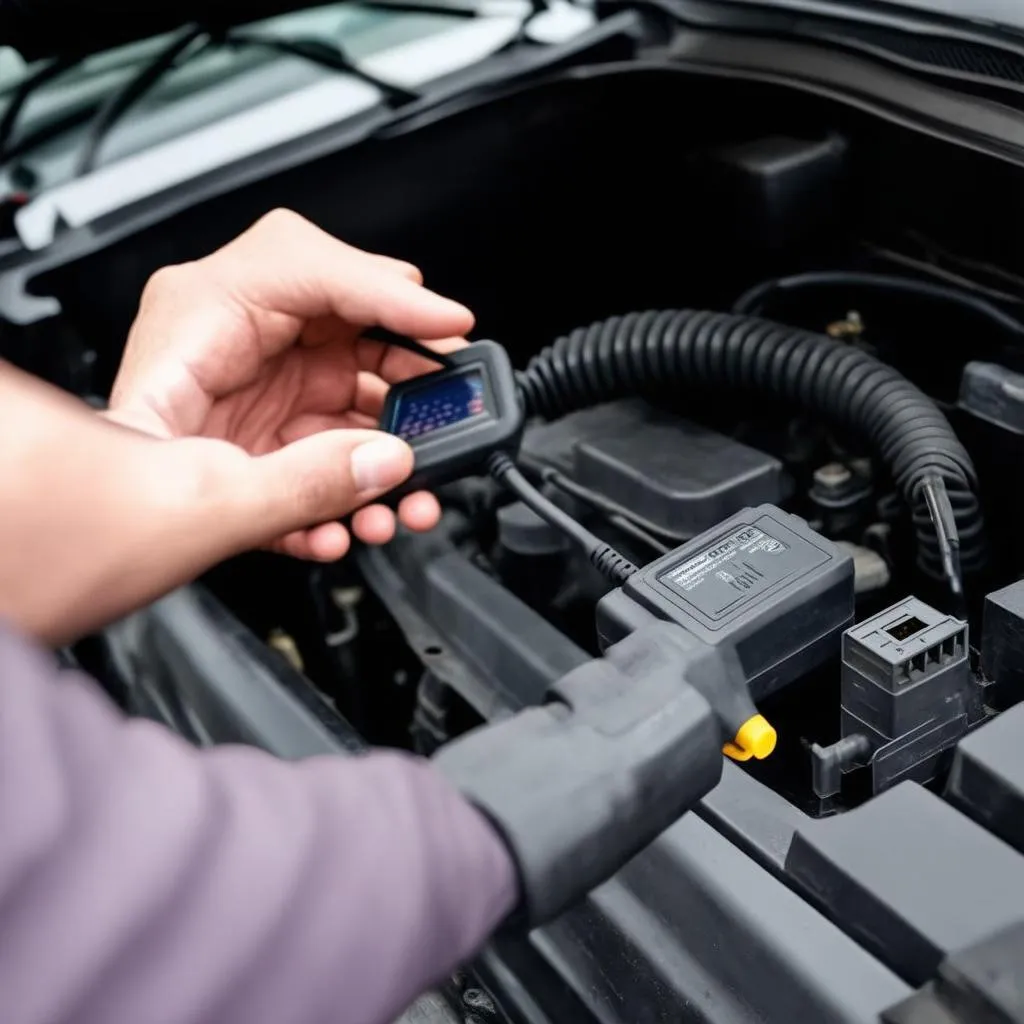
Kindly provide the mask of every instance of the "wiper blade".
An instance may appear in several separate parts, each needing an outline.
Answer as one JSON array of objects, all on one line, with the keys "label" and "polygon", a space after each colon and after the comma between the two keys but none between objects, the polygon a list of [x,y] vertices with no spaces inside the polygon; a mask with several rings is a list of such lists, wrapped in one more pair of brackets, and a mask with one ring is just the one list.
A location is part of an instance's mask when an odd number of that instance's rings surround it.
[{"label": "wiper blade", "polygon": [[6,159],[8,148],[19,116],[26,102],[37,89],[81,63],[80,57],[61,57],[49,62],[36,72],[25,77],[14,89],[0,122],[0,165]]},{"label": "wiper blade", "polygon": [[358,6],[372,9],[399,13],[432,14],[470,19],[481,17],[481,10],[477,4],[447,4],[440,0],[435,1],[431,0],[374,0],[357,0]]},{"label": "wiper blade", "polygon": [[180,34],[151,60],[143,64],[139,71],[101,107],[90,125],[85,143],[76,162],[74,176],[81,177],[91,172],[94,168],[103,142],[116,122],[163,77],[177,62],[180,56],[205,34],[204,28],[194,26]]},{"label": "wiper blade", "polygon": [[[296,57],[335,71],[352,75],[379,90],[390,106],[397,108],[421,99],[420,93],[383,80],[362,69],[357,62],[347,56],[339,44],[318,39],[293,39],[242,31],[214,32],[195,24],[177,35],[104,102],[98,106],[75,111],[45,129],[34,132],[12,147],[11,140],[20,113],[28,99],[36,90],[82,62],[80,57],[57,58],[17,85],[0,121],[0,165],[33,149],[38,145],[91,118],[87,139],[76,161],[74,175],[81,178],[95,169],[103,142],[120,119],[177,64],[198,39],[207,35],[207,44],[188,55],[187,60],[212,46],[225,45],[240,48],[253,48]],[[409,11],[444,11],[455,16],[468,15],[468,8],[445,10],[441,4],[421,4],[413,0],[370,0],[368,6]]]},{"label": "wiper blade", "polygon": [[358,64],[346,55],[339,44],[332,45],[317,39],[289,39],[250,33],[230,32],[224,39],[230,45],[260,47],[282,54],[298,57],[339,72],[350,74],[380,90],[395,107],[420,99],[418,93],[382,80],[360,68]]}]

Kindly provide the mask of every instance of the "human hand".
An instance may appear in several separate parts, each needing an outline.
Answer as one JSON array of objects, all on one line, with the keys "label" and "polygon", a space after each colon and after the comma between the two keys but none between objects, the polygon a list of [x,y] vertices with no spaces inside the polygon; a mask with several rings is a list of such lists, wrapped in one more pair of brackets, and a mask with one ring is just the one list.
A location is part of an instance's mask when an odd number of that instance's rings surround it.
[{"label": "human hand", "polygon": [[[428,342],[438,352],[460,347],[474,320],[468,309],[423,288],[420,272],[412,265],[349,247],[293,213],[275,210],[230,244],[204,259],[159,271],[147,285],[111,396],[108,418],[161,438],[205,437],[229,442],[253,456],[282,452],[304,441],[292,454],[303,463],[303,491],[335,495],[326,517],[357,509],[352,518],[354,532],[367,543],[386,543],[394,533],[395,516],[384,506],[359,507],[362,497],[381,494],[402,482],[412,472],[412,451],[399,440],[369,431],[376,426],[389,384],[436,368],[423,358],[361,337],[366,327],[378,325]],[[351,539],[340,522],[312,522],[277,539],[269,546],[294,556],[329,561],[346,553]],[[399,506],[399,519],[410,529],[431,529],[441,513],[433,496],[422,493],[406,497]],[[338,508],[338,474],[350,482],[348,508]],[[314,441],[319,434],[342,430],[345,434]],[[287,486],[284,478],[267,486]]]},{"label": "human hand", "polygon": [[[395,437],[359,429],[325,429],[263,455],[251,455],[238,445],[209,437],[159,438],[100,417],[83,402],[0,362],[0,467],[2,478],[16,482],[0,505],[0,618],[49,643],[65,643],[100,627],[191,580],[228,557],[271,543],[312,523],[323,523],[374,500],[408,475],[412,464],[411,450]],[[372,450],[381,443],[396,455],[361,463],[358,453]],[[373,480],[360,475],[369,467]]]}]

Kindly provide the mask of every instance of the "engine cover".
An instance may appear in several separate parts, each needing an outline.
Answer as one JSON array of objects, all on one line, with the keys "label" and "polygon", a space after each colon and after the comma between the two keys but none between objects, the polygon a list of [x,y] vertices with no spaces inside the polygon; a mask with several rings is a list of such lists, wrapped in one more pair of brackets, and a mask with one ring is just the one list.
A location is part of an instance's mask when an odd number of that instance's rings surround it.
[{"label": "engine cover", "polygon": [[708,428],[656,408],[639,399],[608,403],[570,415],[553,423],[532,427],[524,438],[523,451],[531,460],[548,464],[615,505],[649,531],[680,543],[713,527],[742,507],[782,503],[789,491],[788,479],[779,460]]}]

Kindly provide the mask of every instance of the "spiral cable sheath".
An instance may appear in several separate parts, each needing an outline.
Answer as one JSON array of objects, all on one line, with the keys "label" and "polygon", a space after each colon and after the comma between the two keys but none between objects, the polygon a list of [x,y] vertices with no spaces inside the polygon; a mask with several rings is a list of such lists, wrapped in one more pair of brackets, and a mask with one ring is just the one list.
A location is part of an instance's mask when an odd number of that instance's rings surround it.
[{"label": "spiral cable sheath", "polygon": [[896,370],[872,356],[841,341],[753,317],[689,310],[631,312],[578,328],[538,353],[518,376],[526,414],[552,420],[578,409],[629,395],[650,393],[667,383],[770,395],[865,437],[889,467],[895,483],[912,512],[919,566],[931,575],[942,578],[946,559],[924,488],[945,487],[957,533],[951,540],[958,548],[959,564],[965,572],[980,570],[986,558],[983,519],[977,493],[977,476],[972,460],[938,406]]}]

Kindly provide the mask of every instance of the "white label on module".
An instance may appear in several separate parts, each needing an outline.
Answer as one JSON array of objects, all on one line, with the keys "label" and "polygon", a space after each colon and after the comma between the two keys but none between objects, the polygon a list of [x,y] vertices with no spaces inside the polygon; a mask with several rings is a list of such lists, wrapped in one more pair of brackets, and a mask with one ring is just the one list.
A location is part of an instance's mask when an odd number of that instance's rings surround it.
[{"label": "white label on module", "polygon": [[698,597],[695,591],[700,590],[698,606],[711,615],[720,614],[741,599],[752,596],[769,587],[792,571],[791,559],[783,557],[789,550],[787,545],[755,526],[745,526],[724,538],[713,546],[663,573],[659,580],[682,595],[693,599]]}]

